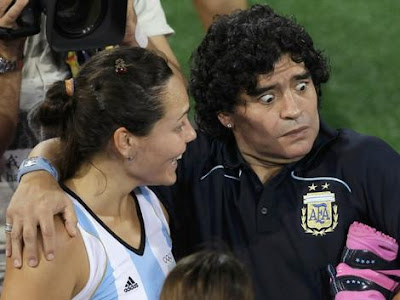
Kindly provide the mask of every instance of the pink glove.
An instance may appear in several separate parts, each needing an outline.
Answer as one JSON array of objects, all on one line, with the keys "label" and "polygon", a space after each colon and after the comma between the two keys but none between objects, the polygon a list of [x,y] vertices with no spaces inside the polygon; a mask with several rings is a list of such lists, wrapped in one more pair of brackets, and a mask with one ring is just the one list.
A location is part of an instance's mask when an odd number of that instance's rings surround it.
[{"label": "pink glove", "polygon": [[374,299],[378,300],[391,299],[399,289],[400,273],[399,267],[396,261],[398,250],[398,244],[394,238],[384,234],[369,226],[358,222],[354,222],[349,229],[345,248],[342,254],[341,263],[335,268],[331,265],[327,267],[331,277],[331,290],[335,300],[343,300]]}]

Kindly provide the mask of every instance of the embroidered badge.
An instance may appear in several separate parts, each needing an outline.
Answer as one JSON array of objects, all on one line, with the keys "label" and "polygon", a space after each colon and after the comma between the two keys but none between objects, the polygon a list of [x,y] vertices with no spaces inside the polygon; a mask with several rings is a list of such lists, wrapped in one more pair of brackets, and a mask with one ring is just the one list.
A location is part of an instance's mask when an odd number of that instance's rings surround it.
[{"label": "embroidered badge", "polygon": [[[335,194],[330,191],[324,191],[318,192],[317,190],[318,186],[313,183],[308,187],[310,192],[303,196],[303,203],[304,205],[302,209],[301,220],[301,225],[305,232],[317,236],[322,236],[329,232],[333,232],[338,224],[338,207],[335,203]],[[326,183],[320,186],[322,190],[327,190],[330,184]]]}]

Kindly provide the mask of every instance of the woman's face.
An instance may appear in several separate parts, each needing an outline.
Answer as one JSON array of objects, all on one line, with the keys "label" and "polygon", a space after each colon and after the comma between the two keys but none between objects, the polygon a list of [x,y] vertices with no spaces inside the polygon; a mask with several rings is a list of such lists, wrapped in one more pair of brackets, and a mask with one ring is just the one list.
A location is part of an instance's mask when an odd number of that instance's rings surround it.
[{"label": "woman's face", "polygon": [[177,76],[172,76],[168,81],[164,92],[163,99],[165,107],[165,116],[156,123],[148,136],[142,137],[138,137],[138,144],[133,162],[134,167],[133,176],[145,185],[171,185],[175,183],[176,179],[176,175],[177,161],[185,151],[188,143],[196,138],[196,133],[188,119],[189,101],[185,86]]}]

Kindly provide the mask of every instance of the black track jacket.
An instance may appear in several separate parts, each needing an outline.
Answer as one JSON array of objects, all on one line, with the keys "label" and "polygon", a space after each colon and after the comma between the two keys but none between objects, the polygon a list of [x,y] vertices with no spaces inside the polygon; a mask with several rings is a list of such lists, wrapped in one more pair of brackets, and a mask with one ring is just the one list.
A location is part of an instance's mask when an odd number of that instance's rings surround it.
[{"label": "black track jacket", "polygon": [[178,258],[222,240],[248,268],[253,278],[257,300],[266,299],[330,299],[327,264],[337,265],[344,246],[349,225],[354,221],[363,222],[400,240],[400,155],[378,138],[361,135],[350,130],[333,130],[322,123],[319,134],[310,153],[300,161],[288,165],[275,177],[263,184],[241,156],[234,141],[224,143],[209,139],[200,132],[195,141],[190,143],[178,167],[176,184],[171,187],[153,187],[170,214],[174,253]]}]

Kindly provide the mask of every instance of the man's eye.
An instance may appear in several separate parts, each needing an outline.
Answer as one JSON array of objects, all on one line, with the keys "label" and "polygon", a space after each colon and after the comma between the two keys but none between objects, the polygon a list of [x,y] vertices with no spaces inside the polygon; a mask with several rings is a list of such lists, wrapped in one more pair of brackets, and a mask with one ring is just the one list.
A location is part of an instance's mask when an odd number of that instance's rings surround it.
[{"label": "man's eye", "polygon": [[301,83],[300,83],[296,85],[296,90],[301,91],[302,91],[306,90],[307,86],[307,83],[303,82]]},{"label": "man's eye", "polygon": [[263,104],[268,104],[272,102],[275,97],[274,96],[270,94],[265,94],[267,95],[264,95],[259,98],[259,102]]}]

